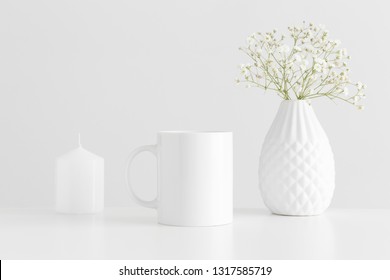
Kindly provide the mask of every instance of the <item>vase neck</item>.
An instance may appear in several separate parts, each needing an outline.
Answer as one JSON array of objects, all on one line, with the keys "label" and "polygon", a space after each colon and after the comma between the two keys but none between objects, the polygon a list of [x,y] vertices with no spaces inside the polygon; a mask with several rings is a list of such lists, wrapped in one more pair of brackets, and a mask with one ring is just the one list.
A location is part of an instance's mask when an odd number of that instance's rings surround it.
[{"label": "vase neck", "polygon": [[285,100],[281,102],[279,109],[271,127],[267,135],[267,138],[280,141],[309,141],[327,138],[325,133],[315,114],[311,105],[306,100]]}]

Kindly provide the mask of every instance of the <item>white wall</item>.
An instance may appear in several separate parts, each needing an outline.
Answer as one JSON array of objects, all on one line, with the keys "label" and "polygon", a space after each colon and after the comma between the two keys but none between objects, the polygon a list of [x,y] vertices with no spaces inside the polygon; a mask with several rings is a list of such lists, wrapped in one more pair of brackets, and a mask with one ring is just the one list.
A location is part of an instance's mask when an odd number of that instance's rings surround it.
[{"label": "white wall", "polygon": [[[52,207],[54,203],[54,162],[56,157],[76,146],[78,131],[82,133],[83,145],[106,159],[106,202],[108,206],[130,205],[124,181],[124,165],[128,153],[138,145],[154,143],[156,131],[168,129],[233,130],[235,135],[235,206],[240,207],[263,207],[257,185],[257,167],[261,144],[275,114],[280,100],[273,94],[265,94],[259,89],[247,89],[235,86],[234,80],[238,72],[237,65],[246,62],[246,57],[237,50],[253,31],[284,30],[289,25],[299,23],[303,20],[326,24],[331,38],[340,39],[351,55],[351,76],[368,84],[365,111],[360,112],[348,104],[333,104],[327,100],[317,100],[314,104],[318,116],[328,134],[335,152],[337,173],[337,187],[332,207],[390,208],[390,129],[388,123],[390,115],[389,68],[390,24],[387,1],[229,1],[223,0],[171,1],[91,1],[83,0],[57,1],[1,0],[0,7],[0,207]],[[145,154],[135,164],[135,180],[141,195],[146,198],[155,194],[155,159]]]}]

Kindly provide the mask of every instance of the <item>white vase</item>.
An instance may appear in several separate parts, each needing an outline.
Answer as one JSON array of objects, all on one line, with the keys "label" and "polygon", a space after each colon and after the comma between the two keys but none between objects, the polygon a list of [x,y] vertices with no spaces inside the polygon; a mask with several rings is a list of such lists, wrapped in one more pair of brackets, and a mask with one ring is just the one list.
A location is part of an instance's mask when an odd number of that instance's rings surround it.
[{"label": "white vase", "polygon": [[266,137],[261,151],[259,170],[259,178],[260,188],[265,205],[275,214],[288,215],[318,215],[325,211],[331,202],[335,185],[335,173],[333,153],[326,134],[319,122],[311,106],[307,101],[299,100],[284,100],[280,106],[278,112]]}]

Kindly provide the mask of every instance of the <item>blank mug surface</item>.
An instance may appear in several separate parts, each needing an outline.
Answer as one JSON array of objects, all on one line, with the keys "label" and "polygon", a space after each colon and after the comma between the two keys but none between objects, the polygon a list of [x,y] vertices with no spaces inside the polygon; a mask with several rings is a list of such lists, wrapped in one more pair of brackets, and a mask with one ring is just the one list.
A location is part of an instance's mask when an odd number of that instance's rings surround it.
[{"label": "blank mug surface", "polygon": [[[159,223],[168,225],[185,226],[211,226],[231,223],[233,215],[233,136],[232,132],[206,132],[184,131],[164,131],[158,133],[157,145],[143,146],[133,151],[129,158],[126,178],[129,185],[132,198],[141,205],[157,209]],[[137,196],[131,186],[128,170],[135,156],[144,151],[152,152],[156,156],[158,164],[158,190],[156,199],[149,201],[144,201]]]},{"label": "blank mug surface", "polygon": [[161,132],[158,136],[158,148],[157,152],[158,162],[159,203],[158,210],[159,222],[164,224],[202,226],[224,224],[232,222],[232,216],[233,204],[232,200],[233,186],[233,145],[231,132],[211,132],[207,133],[185,132]]}]

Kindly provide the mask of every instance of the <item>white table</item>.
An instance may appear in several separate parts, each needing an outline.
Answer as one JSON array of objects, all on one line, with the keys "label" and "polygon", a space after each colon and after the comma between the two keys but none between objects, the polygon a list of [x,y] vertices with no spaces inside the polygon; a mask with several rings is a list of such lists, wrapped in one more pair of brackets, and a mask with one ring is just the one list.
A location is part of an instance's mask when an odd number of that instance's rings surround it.
[{"label": "white table", "polygon": [[390,210],[339,210],[331,209],[321,216],[311,217],[291,217],[272,215],[267,210],[257,209],[239,209],[235,211],[234,223],[230,225],[198,228],[164,226],[156,223],[156,214],[154,210],[141,208],[106,208],[104,213],[97,215],[60,215],[51,210],[11,209],[0,209],[0,259],[390,259]]}]

